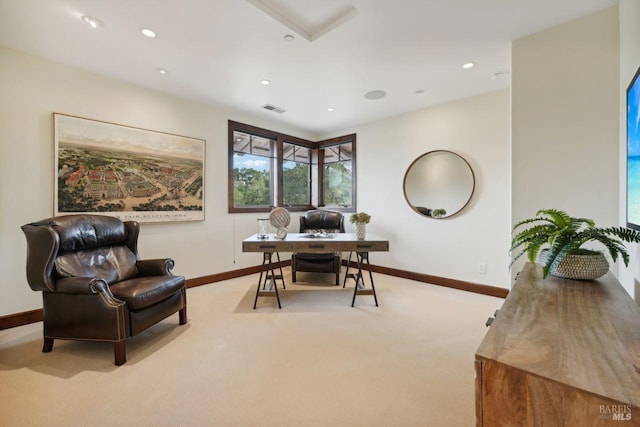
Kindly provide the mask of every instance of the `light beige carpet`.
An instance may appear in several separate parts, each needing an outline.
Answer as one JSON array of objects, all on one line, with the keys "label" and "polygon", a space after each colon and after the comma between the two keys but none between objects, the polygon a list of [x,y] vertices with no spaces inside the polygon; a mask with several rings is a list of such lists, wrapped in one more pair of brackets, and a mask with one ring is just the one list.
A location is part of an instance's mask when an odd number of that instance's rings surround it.
[{"label": "light beige carpet", "polygon": [[331,286],[332,275],[299,274],[297,285],[291,284],[288,269],[284,271],[288,289],[280,292],[283,308],[279,311],[273,298],[259,298],[257,310],[252,310],[257,274],[188,290],[189,324],[179,327],[177,314],[128,341],[126,365],[114,367],[112,344],[63,341],[56,341],[52,353],[42,354],[41,323],[0,331],[0,426],[435,426],[458,427],[474,425],[474,353],[486,331],[485,321],[502,303],[501,299],[375,274],[380,307],[375,308],[372,296],[357,296],[355,309],[350,307],[353,282],[346,288]]}]

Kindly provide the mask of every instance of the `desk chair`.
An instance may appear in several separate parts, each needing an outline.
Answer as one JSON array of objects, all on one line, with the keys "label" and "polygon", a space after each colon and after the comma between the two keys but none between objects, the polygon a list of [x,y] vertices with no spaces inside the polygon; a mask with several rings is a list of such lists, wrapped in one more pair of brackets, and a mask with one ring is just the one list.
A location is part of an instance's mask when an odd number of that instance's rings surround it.
[{"label": "desk chair", "polygon": [[[293,253],[291,266],[292,272],[292,282],[296,282],[296,273],[299,271],[329,273],[335,274],[335,285],[339,286],[341,258],[340,253],[332,253]],[[343,214],[339,212],[319,209],[308,211],[300,217],[300,233],[305,233],[316,232],[321,230],[331,233],[345,233]]]}]

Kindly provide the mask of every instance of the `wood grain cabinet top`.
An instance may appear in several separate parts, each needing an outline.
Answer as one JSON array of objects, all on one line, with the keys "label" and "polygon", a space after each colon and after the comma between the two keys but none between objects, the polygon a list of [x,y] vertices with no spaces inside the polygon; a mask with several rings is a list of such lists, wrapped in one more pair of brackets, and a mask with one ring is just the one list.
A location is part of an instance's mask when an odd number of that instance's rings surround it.
[{"label": "wood grain cabinet top", "polygon": [[563,425],[570,426],[608,426],[615,421],[624,426],[640,425],[640,309],[611,273],[596,281],[575,281],[552,277],[542,281],[542,269],[528,263],[519,276],[476,353],[476,408],[478,425],[491,426]]}]

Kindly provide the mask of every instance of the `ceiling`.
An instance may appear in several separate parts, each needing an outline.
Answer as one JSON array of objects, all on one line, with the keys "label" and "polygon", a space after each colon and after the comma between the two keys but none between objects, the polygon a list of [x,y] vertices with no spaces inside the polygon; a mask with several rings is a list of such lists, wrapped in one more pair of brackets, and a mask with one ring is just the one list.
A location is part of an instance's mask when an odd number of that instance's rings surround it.
[{"label": "ceiling", "polygon": [[[0,0],[0,45],[211,105],[237,109],[272,120],[280,121],[315,135],[322,135],[363,123],[507,87],[510,83],[510,41],[617,4],[617,0],[176,0]],[[86,15],[98,18],[103,24],[94,30],[80,19]],[[386,97],[371,100],[364,97],[369,91],[385,91]],[[154,30],[158,36],[149,39],[139,32],[144,27]],[[280,113],[263,109],[265,103],[287,111]],[[463,69],[462,64],[474,61],[474,68]],[[271,84],[260,84],[266,78]]]}]

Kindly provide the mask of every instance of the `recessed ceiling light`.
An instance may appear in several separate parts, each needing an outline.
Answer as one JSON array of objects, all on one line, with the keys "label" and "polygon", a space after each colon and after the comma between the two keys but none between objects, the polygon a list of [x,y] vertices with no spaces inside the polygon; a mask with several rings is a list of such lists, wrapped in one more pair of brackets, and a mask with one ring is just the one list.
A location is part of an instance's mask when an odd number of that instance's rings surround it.
[{"label": "recessed ceiling light", "polygon": [[143,35],[149,38],[155,38],[156,36],[156,32],[148,28],[143,28],[140,30]]},{"label": "recessed ceiling light", "polygon": [[164,75],[168,74],[168,71],[166,69],[162,68],[158,68],[157,70],[160,74]]},{"label": "recessed ceiling light", "polygon": [[464,69],[469,69],[473,67],[474,67],[475,63],[473,62],[468,62],[462,65],[463,70]]},{"label": "recessed ceiling light", "polygon": [[332,107],[328,107],[327,110],[328,112],[332,112],[336,110]]},{"label": "recessed ceiling light", "polygon": [[260,81],[261,84],[267,86],[271,84],[271,81],[266,79],[264,79]]},{"label": "recessed ceiling light", "polygon": [[503,72],[495,72],[491,77],[492,80],[500,80],[505,78],[505,73]]},{"label": "recessed ceiling light", "polygon": [[386,92],[381,90],[374,90],[367,92],[364,96],[365,98],[369,100],[378,100],[383,98],[386,96]]},{"label": "recessed ceiling light", "polygon": [[284,37],[284,40],[288,42],[290,42],[294,40],[295,38],[294,36],[290,34],[286,34]]},{"label": "recessed ceiling light", "polygon": [[82,21],[84,22],[93,28],[98,28],[102,26],[104,24],[100,20],[94,17],[88,16],[87,17],[86,15],[81,17]]},{"label": "recessed ceiling light", "polygon": [[423,90],[417,90],[416,89],[415,94],[417,97],[421,97],[425,95],[425,91]]}]

